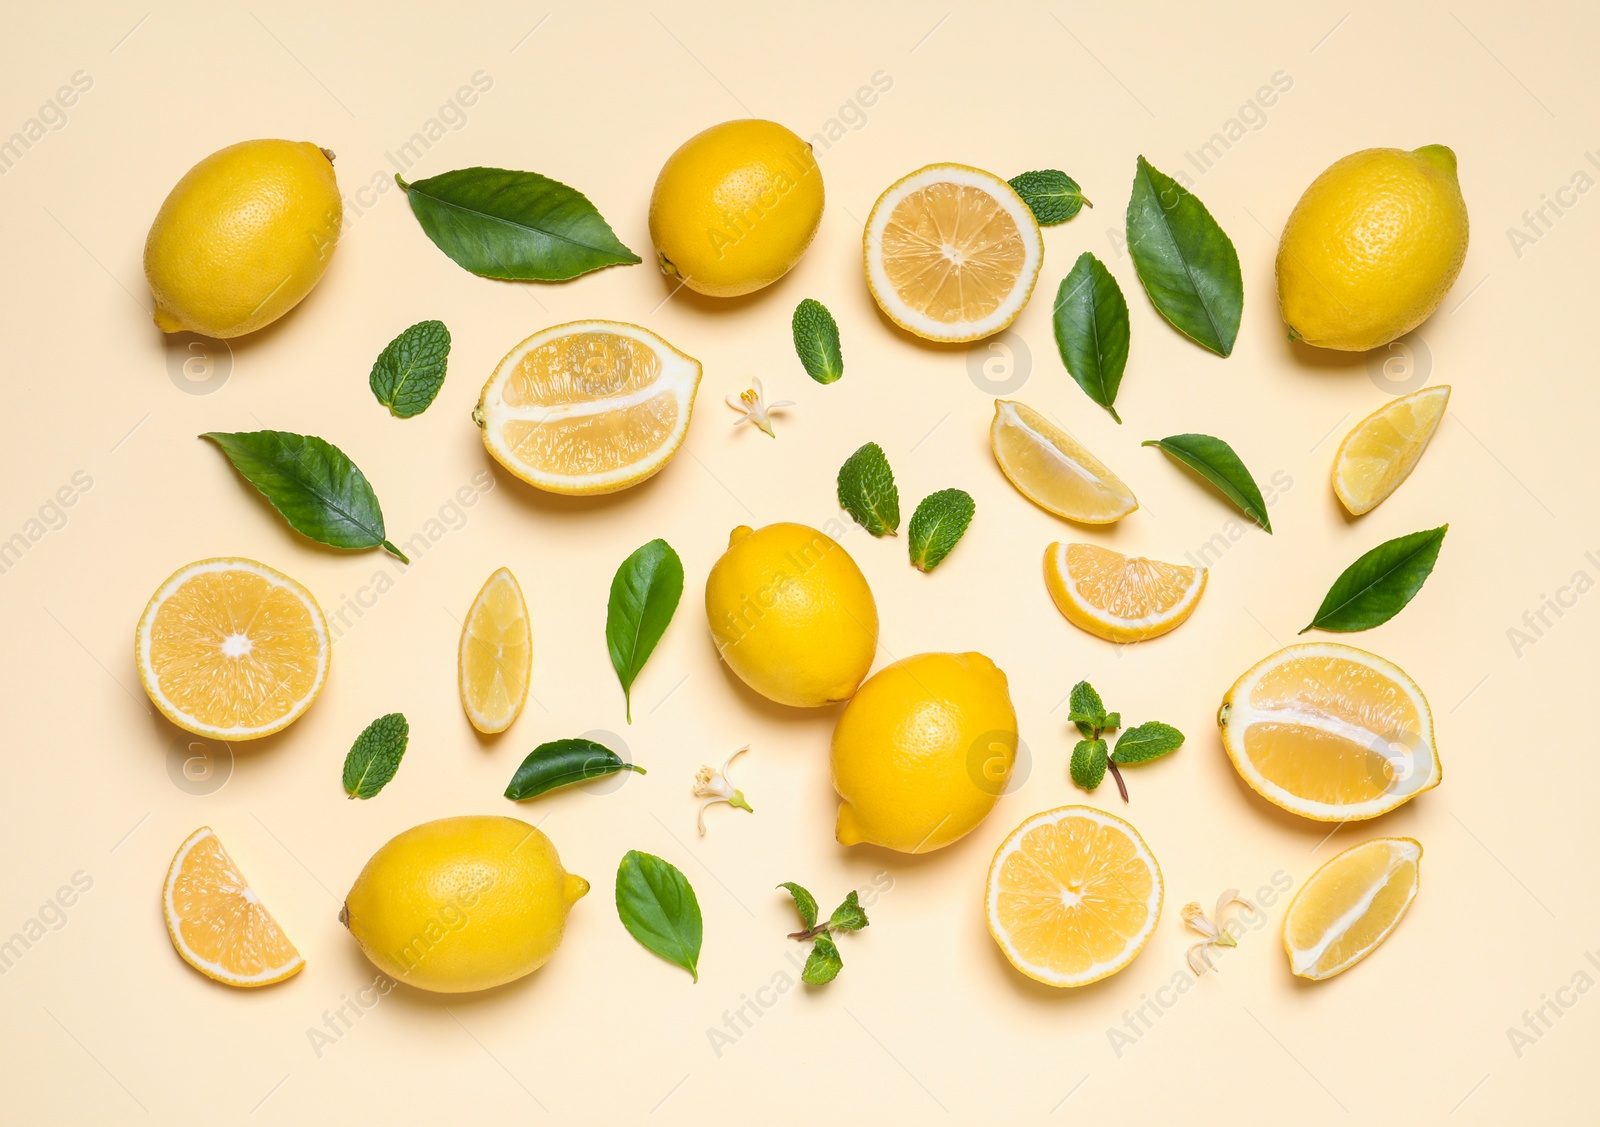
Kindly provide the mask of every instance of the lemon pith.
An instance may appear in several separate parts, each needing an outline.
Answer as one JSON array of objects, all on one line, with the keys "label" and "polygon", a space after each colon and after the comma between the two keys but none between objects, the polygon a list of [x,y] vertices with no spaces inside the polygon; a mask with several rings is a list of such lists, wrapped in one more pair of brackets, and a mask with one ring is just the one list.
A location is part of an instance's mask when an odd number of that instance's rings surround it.
[{"label": "lemon pith", "polygon": [[1416,467],[1443,417],[1451,390],[1448,385],[1440,385],[1409,394],[1379,408],[1356,425],[1342,441],[1335,454],[1332,478],[1335,494],[1352,516],[1368,512],[1394,493]]},{"label": "lemon pith", "polygon": [[1301,886],[1285,914],[1282,939],[1294,975],[1320,981],[1338,975],[1371,954],[1386,940],[1409,909],[1418,891],[1422,845],[1412,838],[1379,838],[1355,845],[1326,862]]},{"label": "lemon pith", "polygon": [[162,891],[163,913],[171,941],[182,958],[206,976],[235,987],[258,987],[284,980],[302,970],[306,962],[241,875],[212,829],[207,825],[195,831],[181,844],[169,867]]},{"label": "lemon pith", "polygon": [[1029,406],[1015,401],[997,400],[991,428],[991,449],[1004,475],[1023,496],[1052,514],[1083,524],[1111,524],[1137,509],[1139,504],[1126,483],[1068,433]]},{"label": "lemon pith", "polygon": [[1056,606],[1070,622],[1089,633],[1112,642],[1127,643],[1147,640],[1171,631],[1189,619],[1206,587],[1208,569],[1161,562],[1143,557],[1129,557],[1095,545],[1052,543],[1045,551],[1045,584]]}]

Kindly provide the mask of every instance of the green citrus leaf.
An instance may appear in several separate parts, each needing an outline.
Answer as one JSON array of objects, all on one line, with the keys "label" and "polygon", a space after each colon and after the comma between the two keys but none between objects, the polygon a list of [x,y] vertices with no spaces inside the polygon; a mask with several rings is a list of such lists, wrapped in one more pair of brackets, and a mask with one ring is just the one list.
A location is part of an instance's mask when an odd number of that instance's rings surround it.
[{"label": "green citrus leaf", "polygon": [[1176,181],[1156,170],[1140,155],[1126,217],[1127,244],[1141,282],[1155,307],[1169,322],[1199,344],[1222,356],[1230,355],[1237,336],[1243,306],[1243,286],[1238,256],[1232,243],[1202,203]]},{"label": "green citrus leaf", "polygon": [[1059,287],[1054,308],[1054,333],[1060,355],[1071,376],[1092,400],[1107,409],[1115,421],[1122,422],[1113,405],[1125,370],[1129,347],[1129,321],[1127,304],[1114,277],[1094,255],[1084,251]]},{"label": "green citrus leaf", "polygon": [[555,789],[584,782],[626,770],[646,775],[645,769],[625,761],[612,750],[597,742],[584,738],[569,738],[544,743],[537,747],[524,758],[504,792],[504,797],[516,801],[533,798]]},{"label": "green citrus leaf", "polygon": [[1329,631],[1348,632],[1366,630],[1389,620],[1402,610],[1422,587],[1435,565],[1448,525],[1417,532],[1386,541],[1364,554],[1342,572],[1325,597],[1312,622],[1299,633],[1315,628]]},{"label": "green citrus leaf", "polygon": [[1270,534],[1272,529],[1263,497],[1251,474],[1228,443],[1212,436],[1201,434],[1181,434],[1158,440],[1147,440],[1140,445],[1158,447],[1211,483],[1231,502]]},{"label": "green citrus leaf", "polygon": [[675,551],[661,538],[644,545],[627,558],[615,574],[611,585],[606,625],[606,638],[611,660],[625,694],[627,718],[631,724],[631,687],[671,621],[682,594],[684,579],[682,563]]},{"label": "green citrus leaf", "polygon": [[626,929],[644,947],[690,972],[694,980],[698,981],[697,965],[703,938],[702,916],[694,891],[682,872],[662,858],[631,849],[621,861],[617,874],[615,896],[618,915]]}]

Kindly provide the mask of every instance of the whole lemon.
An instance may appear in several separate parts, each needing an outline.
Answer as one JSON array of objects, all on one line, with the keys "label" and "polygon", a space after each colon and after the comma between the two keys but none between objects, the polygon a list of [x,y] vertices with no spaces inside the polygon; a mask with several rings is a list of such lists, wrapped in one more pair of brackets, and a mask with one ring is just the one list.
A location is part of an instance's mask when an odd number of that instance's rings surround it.
[{"label": "whole lemon", "polygon": [[1431,145],[1408,152],[1392,148],[1367,149],[1342,158],[1317,177],[1301,197],[1285,225],[1275,266],[1281,312],[1292,338],[1325,348],[1359,352],[1382,346],[1412,330],[1435,311],[1461,271],[1468,243],[1468,213],[1458,182],[1456,155],[1447,146]]},{"label": "whole lemon", "polygon": [[706,614],[721,657],[746,684],[769,699],[792,706],[814,707],[849,699],[867,674],[877,648],[878,616],[874,598],[857,564],[837,542],[815,528],[793,523],[777,523],[755,531],[744,525],[732,530],[729,547],[709,573],[706,588]]},{"label": "whole lemon", "polygon": [[907,853],[923,853],[947,846],[970,832],[990,812],[1009,781],[1018,745],[1017,721],[1005,674],[983,654],[926,653],[887,666],[864,683],[840,716],[832,739],[831,758],[833,784],[840,797],[835,836],[843,844],[871,843]]},{"label": "whole lemon", "polygon": [[154,320],[163,332],[189,331],[221,339],[245,335],[274,321],[298,304],[323,276],[339,238],[343,213],[330,153],[310,143],[267,139],[242,142],[212,153],[189,170],[166,197],[149,232],[144,253],[145,274],[155,301]]},{"label": "whole lemon", "polygon": [[750,293],[774,282],[794,266],[816,235],[824,205],[823,179],[809,144],[788,129],[771,121],[747,118],[716,125],[690,138],[669,157],[658,176],[649,205],[649,228],[662,271],[704,295],[730,297]]},{"label": "whole lemon", "polygon": [[399,834],[374,853],[351,888],[340,916],[371,962],[392,978],[426,990],[451,993],[481,990],[515,980],[541,967],[559,947],[569,909],[590,887],[585,879],[565,872],[552,842],[534,826],[510,817],[466,816],[430,821]]}]

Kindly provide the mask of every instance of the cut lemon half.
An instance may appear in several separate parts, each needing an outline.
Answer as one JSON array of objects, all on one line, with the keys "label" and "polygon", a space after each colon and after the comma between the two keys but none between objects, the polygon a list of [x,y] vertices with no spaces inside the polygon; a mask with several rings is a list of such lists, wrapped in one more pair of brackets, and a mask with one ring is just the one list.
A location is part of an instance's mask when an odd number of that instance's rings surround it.
[{"label": "cut lemon half", "polygon": [[506,730],[520,714],[528,695],[532,657],[532,640],[529,616],[520,586],[509,569],[502,567],[491,575],[478,594],[464,621],[458,657],[458,685],[463,708],[472,725],[481,732],[492,734]]},{"label": "cut lemon half", "polygon": [[172,862],[163,887],[164,915],[171,940],[181,957],[208,977],[232,986],[255,987],[282,981],[300,971],[306,962],[246,882],[210,827],[200,827],[180,846]]},{"label": "cut lemon half", "polygon": [[1075,987],[1098,981],[1128,966],[1149,941],[1161,913],[1164,887],[1158,864],[1138,832],[1126,821],[1091,807],[1078,805],[1055,809],[1028,817],[998,848],[988,873],[985,907],[990,932],[1010,962],[1027,976],[1056,987]]},{"label": "cut lemon half", "polygon": [[972,341],[998,332],[1010,325],[1026,305],[1039,276],[1043,252],[1042,236],[1033,213],[1006,181],[988,172],[960,164],[934,164],[902,177],[881,195],[869,215],[864,232],[864,256],[868,287],[883,312],[901,328],[927,339],[946,342]]},{"label": "cut lemon half", "polygon": [[1310,643],[1287,647],[1250,668],[1225,695],[1217,716],[1224,748],[1245,782],[1269,801],[1289,811],[1320,821],[1364,820],[1383,814],[1438,784],[1443,773],[1435,752],[1433,718],[1423,692],[1405,672],[1381,657],[1338,643]]},{"label": "cut lemon half", "polygon": [[1334,977],[1367,956],[1387,938],[1408,910],[1418,891],[1421,844],[1411,838],[1379,838],[1350,847],[1319,868],[1299,890],[1284,916],[1283,940],[1293,974],[1315,981]]},{"label": "cut lemon half", "polygon": [[1015,401],[997,400],[991,431],[991,447],[1000,468],[1016,489],[1031,501],[1055,515],[1084,524],[1105,524],[1115,522],[1138,508],[1138,502],[1131,490],[1120,478],[1064,430],[1027,405]]},{"label": "cut lemon half", "polygon": [[1207,569],[1128,556],[1088,543],[1051,543],[1044,553],[1045,584],[1057,608],[1072,624],[1089,633],[1112,642],[1127,643],[1143,641],[1171,631],[1186,621],[1197,605],[1207,583]]},{"label": "cut lemon half", "polygon": [[1350,513],[1356,516],[1371,510],[1395,492],[1416,466],[1444,414],[1451,388],[1441,384],[1401,397],[1367,416],[1345,436],[1335,455],[1331,481],[1337,497]]},{"label": "cut lemon half", "polygon": [[143,687],[156,707],[173,723],[193,733],[228,740],[249,740],[277,732],[304,714],[326,683],[331,646],[324,615],[310,592],[295,580],[257,561],[239,558],[214,558],[191,563],[170,576],[152,596],[136,628],[135,657]]},{"label": "cut lemon half", "polygon": [[635,485],[658,473],[679,449],[686,435],[702,370],[700,363],[644,328],[623,323],[595,320],[558,325],[531,336],[509,352],[488,380],[473,415],[489,453],[515,476],[545,491],[573,495],[610,493]]}]

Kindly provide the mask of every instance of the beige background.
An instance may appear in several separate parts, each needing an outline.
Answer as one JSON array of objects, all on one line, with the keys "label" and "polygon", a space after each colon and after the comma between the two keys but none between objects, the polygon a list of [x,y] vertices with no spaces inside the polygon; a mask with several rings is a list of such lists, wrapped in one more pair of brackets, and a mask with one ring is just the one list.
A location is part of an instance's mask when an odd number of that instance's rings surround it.
[{"label": "beige background", "polygon": [[[38,536],[0,579],[0,674],[9,725],[0,825],[0,933],[40,936],[0,977],[0,1085],[13,1123],[465,1122],[486,1114],[555,1122],[1036,1121],[1109,1115],[1211,1122],[1483,1122],[1586,1119],[1600,999],[1568,989],[1600,943],[1592,738],[1599,537],[1593,493],[1593,266],[1600,201],[1569,189],[1600,137],[1591,80],[1597,17],[1583,5],[945,5],[716,6],[667,1],[654,8],[340,4],[22,6],[7,12],[0,136],[22,128],[80,70],[93,82],[0,177],[7,349],[0,538]],[[1018,787],[966,841],[920,860],[834,843],[825,751],[834,713],[795,714],[755,698],[718,667],[699,604],[704,578],[734,524],[835,519],[834,469],[868,438],[889,452],[907,512],[924,493],[955,484],[978,500],[972,531],[933,576],[911,570],[902,540],[843,539],[872,582],[883,620],[880,661],[934,649],[984,650],[1009,674],[1027,749]],[[628,245],[649,257],[645,204],[660,162],[693,131],[752,114],[816,136],[829,199],[818,240],[793,274],[753,298],[723,304],[672,291],[647,264],[556,285],[498,284],[468,276],[426,241],[397,191],[355,196],[393,171],[388,156],[437,117],[443,134],[414,164],[417,176],[480,163],[538,170],[587,191]],[[1212,715],[1236,674],[1292,637],[1342,566],[1382,538],[1450,521],[1439,570],[1400,618],[1355,640],[1409,669],[1434,702],[1445,784],[1374,825],[1328,832],[1256,800],[1226,765]],[[1034,300],[1000,347],[924,348],[878,317],[859,269],[861,221],[885,184],[933,160],[1070,171],[1098,206],[1046,234],[1045,295],[1085,248],[1104,258],[1130,299],[1133,341],[1118,427],[1074,387],[1053,351],[1048,300]],[[542,824],[570,868],[595,882],[549,967],[489,996],[443,999],[396,989],[318,1055],[307,1032],[374,978],[334,914],[369,853],[412,823],[464,812],[516,813]],[[985,932],[979,894],[993,847],[1028,813],[1086,798],[1066,781],[1065,693],[1083,676],[1129,718],[1166,718],[1191,737],[1177,756],[1133,773],[1126,810],[1108,784],[1086,801],[1131,817],[1163,864],[1168,908],[1147,951],[1123,974],[1074,994],[1039,987],[1010,970]],[[151,216],[181,172],[216,147],[260,135],[312,140],[336,151],[349,224],[328,276],[281,324],[212,358],[214,383],[198,387],[151,324],[139,256]],[[1278,231],[1301,190],[1327,163],[1356,148],[1452,144],[1474,225],[1465,271],[1445,304],[1391,363],[1289,347],[1276,316],[1271,265]],[[583,316],[643,322],[706,364],[698,411],[681,457],[647,486],[591,503],[545,498],[492,468],[466,416],[494,362],[532,331]],[[346,620],[323,699],[290,731],[181,771],[187,741],[148,708],[131,662],[131,630],[151,590],[180,564],[217,553],[255,556],[295,575]],[[1340,979],[1307,987],[1290,978],[1277,936],[1283,900],[1212,976],[1158,996],[1184,968],[1183,902],[1305,877],[1339,848],[1378,833],[1415,835],[1426,847],[1420,899],[1383,951]],[[1247,309],[1234,357],[1217,359],[1168,329],[1144,298],[1118,238],[1136,154],[1190,177],[1241,253]],[[344,447],[374,481],[394,537],[437,536],[412,565],[320,549],[286,530],[197,433],[261,426],[320,433]],[[178,961],[162,928],[156,895],[173,849],[199,824],[212,824],[310,962],[293,981],[251,994],[212,985]],[[1165,640],[1121,651],[1069,627],[1051,607],[1038,573],[1045,544],[1072,536],[1177,559],[1221,533],[1226,544],[1194,620]],[[985,370],[1056,415],[1132,484],[1144,507],[1111,532],[1071,529],[1012,492],[988,454]],[[504,738],[475,738],[453,687],[458,620],[488,572],[504,563],[521,578],[535,617],[535,700]],[[1412,481],[1365,520],[1344,520],[1326,481],[1338,435],[1394,392],[1388,380],[1453,384],[1449,415]],[[656,535],[677,546],[690,576],[682,609],[639,682],[631,729],[602,642],[606,585],[623,556]],[[615,863],[633,847],[668,856],[695,882],[707,928],[700,984],[636,946],[610,904]],[[780,880],[800,880],[828,901],[878,875],[870,931],[843,940],[844,974],[823,992],[765,991],[798,950]],[[513,809],[499,794],[521,756],[544,738],[615,732],[650,775]],[[1139,441],[1189,429],[1227,436],[1263,481],[1283,474],[1269,539]],[[370,361],[398,329],[436,316],[455,336],[444,392],[422,418],[390,419],[365,386]],[[370,718],[399,708],[412,719],[412,746],[397,779],[373,802],[348,803],[337,783],[344,750]],[[804,295],[825,300],[841,324],[848,374],[829,388],[808,381],[789,346],[789,312]],[[757,813],[713,810],[706,839],[694,836],[693,770],[751,742],[737,775]],[[1188,159],[1280,72],[1293,82],[1201,176]],[[792,407],[770,441],[721,404],[755,375]],[[1507,1035],[1528,1010],[1555,999],[1566,1011],[1518,1054]],[[1507,634],[1548,597],[1573,604],[1519,652]],[[1152,998],[1160,1014],[1119,1056],[1107,1031]],[[1506,233],[1549,198],[1568,201],[1519,247]],[[735,1044],[707,1034],[748,1002]],[[479,71],[487,91],[445,110]]]}]

